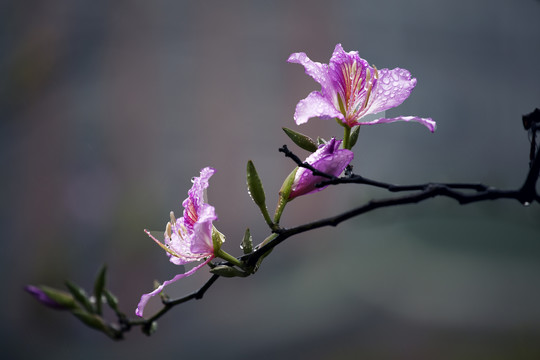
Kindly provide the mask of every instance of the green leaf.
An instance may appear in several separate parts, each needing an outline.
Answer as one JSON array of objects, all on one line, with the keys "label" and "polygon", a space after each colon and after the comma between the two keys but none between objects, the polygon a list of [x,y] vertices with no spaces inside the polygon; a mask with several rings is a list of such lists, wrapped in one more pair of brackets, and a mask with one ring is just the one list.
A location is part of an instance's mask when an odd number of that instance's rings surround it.
[{"label": "green leaf", "polygon": [[95,312],[99,315],[101,315],[102,305],[102,297],[105,286],[106,278],[106,273],[107,269],[106,265],[103,265],[98,274],[94,283],[94,296],[96,301],[95,304]]},{"label": "green leaf", "polygon": [[88,312],[93,313],[94,309],[85,291],[77,285],[74,284],[69,281],[66,281],[65,283],[67,287],[73,296]]},{"label": "green leaf", "polygon": [[310,152],[315,152],[317,149],[317,144],[309,137],[303,134],[294,131],[283,126],[283,130],[292,141],[301,148]]},{"label": "green leaf", "polygon": [[358,125],[352,129],[352,131],[350,135],[350,146],[351,150],[352,148],[356,143],[358,139],[359,135],[360,127],[362,126]]},{"label": "green leaf", "polygon": [[248,228],[247,228],[244,235],[240,248],[243,250],[244,254],[250,254],[252,251],[253,253],[253,246],[252,237],[250,233],[250,229]]}]

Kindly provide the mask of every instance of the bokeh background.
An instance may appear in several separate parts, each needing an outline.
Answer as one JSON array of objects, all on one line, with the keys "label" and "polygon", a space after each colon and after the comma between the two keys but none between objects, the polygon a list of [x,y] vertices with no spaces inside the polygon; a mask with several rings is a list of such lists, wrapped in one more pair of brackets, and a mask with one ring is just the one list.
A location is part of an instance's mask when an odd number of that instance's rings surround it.
[{"label": "bokeh background", "polygon": [[[434,135],[418,124],[399,123],[362,128],[353,163],[356,171],[368,177],[401,184],[430,182],[480,182],[507,189],[520,187],[528,168],[529,141],[520,117],[540,106],[540,1],[531,0],[426,1],[341,1],[2,1],[0,8],[0,137],[2,243],[0,253],[1,299],[0,346],[6,359],[222,358],[405,359],[540,359],[540,205],[526,207],[510,200],[461,206],[442,198],[411,206],[378,210],[334,227],[294,237],[276,249],[253,278],[219,280],[203,300],[177,307],[159,322],[159,331],[149,339],[136,328],[119,344],[81,325],[74,317],[42,307],[21,289],[28,283],[61,287],[67,278],[89,289],[101,264],[109,266],[109,287],[120,299],[122,309],[132,315],[141,294],[150,290],[154,279],[170,279],[178,270],[141,230],[162,230],[171,209],[179,212],[192,178],[206,165],[217,169],[208,194],[219,215],[218,227],[227,237],[225,250],[239,256],[239,242],[247,226],[259,242],[269,233],[245,189],[245,164],[252,158],[263,180],[271,208],[281,183],[294,166],[276,150],[283,144],[291,144],[280,128],[286,125],[312,136],[341,136],[341,129],[332,121],[313,120],[297,129],[292,118],[296,102],[319,87],[299,65],[285,63],[290,53],[304,50],[315,61],[327,62],[337,42],[381,68],[406,67],[419,81],[409,100],[386,115],[431,116],[439,125]],[[283,225],[292,226],[332,215],[388,194],[365,186],[338,186],[292,202],[283,215]],[[209,277],[203,271],[168,288],[173,298],[195,290]],[[153,301],[146,313],[159,308]]]}]

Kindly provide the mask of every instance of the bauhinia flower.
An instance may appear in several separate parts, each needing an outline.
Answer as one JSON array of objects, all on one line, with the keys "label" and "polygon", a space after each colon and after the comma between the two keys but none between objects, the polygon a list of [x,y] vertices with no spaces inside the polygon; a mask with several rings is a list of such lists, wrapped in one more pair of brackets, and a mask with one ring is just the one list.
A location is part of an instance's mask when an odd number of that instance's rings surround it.
[{"label": "bauhinia flower", "polygon": [[362,124],[367,125],[400,121],[415,121],[425,125],[432,133],[436,127],[436,123],[430,118],[422,118],[414,116],[400,116],[393,118],[382,118],[370,121],[362,121],[363,117],[369,114],[376,114],[399,105],[408,98],[416,83],[416,79],[411,77],[409,71],[399,68],[378,70],[364,59],[360,58],[357,51],[345,52],[340,44],[337,44],[328,65],[310,60],[306,54],[302,52],[291,54],[287,62],[302,64],[305,68],[305,72],[321,85],[321,91],[313,91],[304,99],[297,104],[294,117],[295,121],[298,125],[305,123],[311,118],[316,117],[327,119],[337,118],[345,125],[351,127]]},{"label": "bauhinia flower", "polygon": [[[327,143],[319,146],[316,151],[306,158],[305,162],[321,172],[335,176],[339,176],[354,157],[354,153],[346,149],[339,149],[342,141],[333,138]],[[296,171],[289,198],[290,200],[302,195],[313,193],[323,190],[326,187],[316,187],[315,185],[326,179],[323,177],[313,175],[312,170],[301,167]]]},{"label": "bauhinia flower", "polygon": [[214,207],[205,202],[205,192],[208,187],[208,180],[215,172],[214,168],[206,167],[200,171],[200,177],[193,178],[193,186],[188,192],[188,197],[182,204],[184,209],[182,218],[175,219],[173,211],[171,214],[171,222],[167,223],[163,243],[152,236],[148,230],[144,230],[153,240],[167,252],[171,262],[177,265],[181,265],[196,261],[205,260],[187,272],[176,275],[173,279],[166,281],[152,292],[142,295],[135,314],[142,317],[144,308],[151,297],[160,293],[164,287],[180,279],[191,275],[212,260],[219,253],[221,244],[225,238],[213,226],[213,221],[218,219]]}]

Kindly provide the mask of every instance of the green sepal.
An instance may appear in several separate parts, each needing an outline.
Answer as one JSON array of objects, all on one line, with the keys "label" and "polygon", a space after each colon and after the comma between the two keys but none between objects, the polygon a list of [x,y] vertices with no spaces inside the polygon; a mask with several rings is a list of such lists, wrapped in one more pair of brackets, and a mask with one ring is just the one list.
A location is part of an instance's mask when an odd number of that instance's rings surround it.
[{"label": "green sepal", "polygon": [[249,275],[249,274],[234,267],[225,265],[218,265],[214,267],[209,271],[212,273],[219,276],[231,278],[232,277],[245,277]]},{"label": "green sepal", "polygon": [[90,313],[94,313],[94,308],[85,291],[80,287],[69,281],[66,281],[65,284],[75,299],[76,300]]},{"label": "green sepal", "polygon": [[244,254],[250,254],[252,251],[253,253],[253,246],[252,237],[250,233],[250,229],[248,228],[247,228],[244,234],[244,236],[241,244],[240,247],[243,251]]},{"label": "green sepal", "polygon": [[74,298],[71,294],[64,291],[45,286],[38,286],[39,289],[48,297],[52,300],[57,303],[64,308],[72,310],[78,308]]},{"label": "green sepal", "polygon": [[98,274],[94,283],[95,310],[95,314],[101,315],[102,305],[102,299],[106,281],[106,273],[107,269],[106,265],[103,265]]},{"label": "green sepal", "polygon": [[326,144],[327,142],[326,140],[320,137],[317,137],[317,144],[318,146]]},{"label": "green sepal", "polygon": [[219,251],[222,245],[225,241],[225,235],[220,232],[216,229],[214,225],[212,225],[212,237],[214,252],[215,253]]},{"label": "green sepal", "polygon": [[352,149],[356,143],[359,137],[360,125],[358,125],[353,128],[350,135],[350,148]]},{"label": "green sepal", "polygon": [[293,142],[301,148],[310,152],[314,152],[318,149],[317,145],[314,140],[313,140],[309,137],[308,136],[285,127],[281,128]]},{"label": "green sepal", "polygon": [[274,223],[278,225],[283,211],[287,203],[288,203],[290,194],[292,190],[292,187],[298,167],[296,167],[287,177],[280,188],[278,202],[275,212],[274,217]]}]

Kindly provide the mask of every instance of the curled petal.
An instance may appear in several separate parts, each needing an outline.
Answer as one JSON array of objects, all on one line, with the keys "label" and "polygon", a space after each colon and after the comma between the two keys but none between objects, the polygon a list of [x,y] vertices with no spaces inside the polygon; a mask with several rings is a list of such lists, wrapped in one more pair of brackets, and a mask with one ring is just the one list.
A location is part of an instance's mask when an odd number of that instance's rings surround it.
[{"label": "curled petal", "polygon": [[328,73],[328,65],[317,62],[312,61],[304,52],[300,52],[291,54],[287,61],[290,63],[296,63],[304,66],[306,74],[310,76],[317,82],[321,85],[323,89],[327,88],[330,84],[330,79]]},{"label": "curled petal", "polygon": [[382,118],[367,122],[361,122],[358,124],[367,125],[377,124],[384,123],[390,123],[399,121],[414,122],[418,122],[425,126],[432,132],[434,132],[436,128],[436,122],[429,118],[422,118],[414,116],[400,116],[393,118]]},{"label": "curled petal", "polygon": [[135,312],[138,317],[143,317],[144,309],[151,297],[152,297],[158,294],[162,291],[164,287],[181,279],[191,275],[209,262],[215,257],[211,256],[204,262],[196,266],[187,272],[185,273],[176,275],[173,279],[166,281],[153,291],[147,294],[142,295],[136,310]]},{"label": "curled petal", "polygon": [[343,115],[337,110],[331,102],[318,91],[315,91],[311,93],[304,99],[298,102],[294,115],[294,119],[297,125],[305,123],[311,118],[318,117],[325,119],[338,118],[343,119]]}]

